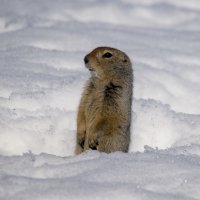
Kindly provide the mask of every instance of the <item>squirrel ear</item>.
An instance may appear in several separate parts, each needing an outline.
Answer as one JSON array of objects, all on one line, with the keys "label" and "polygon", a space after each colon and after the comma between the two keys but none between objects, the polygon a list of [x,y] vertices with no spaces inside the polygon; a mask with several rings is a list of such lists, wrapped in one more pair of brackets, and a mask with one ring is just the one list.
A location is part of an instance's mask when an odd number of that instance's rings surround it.
[{"label": "squirrel ear", "polygon": [[125,57],[123,61],[124,62],[125,62],[126,64],[127,60]]},{"label": "squirrel ear", "polygon": [[124,54],[123,56],[123,62],[126,63],[127,62],[127,58]]}]

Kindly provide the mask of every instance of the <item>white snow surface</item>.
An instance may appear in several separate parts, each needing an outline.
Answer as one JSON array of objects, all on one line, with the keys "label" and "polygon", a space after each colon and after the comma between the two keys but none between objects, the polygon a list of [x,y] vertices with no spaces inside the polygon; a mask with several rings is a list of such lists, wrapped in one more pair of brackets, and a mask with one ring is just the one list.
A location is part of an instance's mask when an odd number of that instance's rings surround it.
[{"label": "white snow surface", "polygon": [[[200,0],[103,0],[99,1],[95,0],[56,0],[0,0],[0,200],[35,200],[90,199],[95,200],[102,199],[169,200],[173,199],[190,200],[200,200],[200,71]],[[132,114],[131,143],[129,153],[114,152],[110,154],[100,153],[96,151],[89,151],[77,156],[74,155],[76,132],[76,117],[77,109],[84,84],[90,75],[83,63],[84,56],[98,46],[111,46],[125,51],[131,59],[134,67],[134,94]]]}]

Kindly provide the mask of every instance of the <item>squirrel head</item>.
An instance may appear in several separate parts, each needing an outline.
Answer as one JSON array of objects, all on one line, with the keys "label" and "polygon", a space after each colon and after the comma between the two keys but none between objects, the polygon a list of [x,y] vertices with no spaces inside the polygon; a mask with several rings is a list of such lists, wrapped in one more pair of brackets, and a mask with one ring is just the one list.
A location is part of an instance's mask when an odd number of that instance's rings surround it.
[{"label": "squirrel head", "polygon": [[84,60],[85,64],[85,65],[91,72],[92,76],[94,76],[100,79],[102,78],[103,79],[108,76],[108,77],[117,76],[122,76],[132,71],[129,70],[132,70],[131,62],[128,56],[123,52],[117,49],[109,47],[98,47],[85,56]]}]

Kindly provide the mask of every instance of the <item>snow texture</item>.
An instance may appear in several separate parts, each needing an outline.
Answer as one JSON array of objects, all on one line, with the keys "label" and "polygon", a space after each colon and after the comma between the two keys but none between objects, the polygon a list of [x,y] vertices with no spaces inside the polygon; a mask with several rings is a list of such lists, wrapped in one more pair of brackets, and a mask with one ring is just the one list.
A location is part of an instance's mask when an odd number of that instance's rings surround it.
[{"label": "snow texture", "polygon": [[[50,200],[67,199],[106,199],[169,200],[173,199],[190,200],[200,200],[200,65],[200,0],[194,0],[101,0],[72,1],[66,0],[39,0],[35,1],[27,0],[0,0],[0,200],[46,199]],[[134,94],[132,116],[131,141],[130,150],[128,154],[118,152],[110,154],[89,151],[74,157],[76,130],[76,113],[82,91],[89,74],[83,63],[84,56],[98,46],[111,46],[125,51],[132,60],[134,67]]]}]

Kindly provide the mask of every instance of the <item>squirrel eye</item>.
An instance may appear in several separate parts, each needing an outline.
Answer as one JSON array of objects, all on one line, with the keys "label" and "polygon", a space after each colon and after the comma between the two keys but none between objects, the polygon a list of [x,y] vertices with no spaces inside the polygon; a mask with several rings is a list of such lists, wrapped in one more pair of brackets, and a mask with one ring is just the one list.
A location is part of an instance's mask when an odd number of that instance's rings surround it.
[{"label": "squirrel eye", "polygon": [[108,58],[112,57],[112,54],[108,52],[104,54],[103,57],[104,58]]}]

